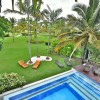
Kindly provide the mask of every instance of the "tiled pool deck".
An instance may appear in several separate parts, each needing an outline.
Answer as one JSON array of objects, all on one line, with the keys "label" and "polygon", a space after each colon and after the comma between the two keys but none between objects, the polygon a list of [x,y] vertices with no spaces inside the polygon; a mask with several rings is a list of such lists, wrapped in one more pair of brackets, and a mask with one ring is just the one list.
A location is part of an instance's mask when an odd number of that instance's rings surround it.
[{"label": "tiled pool deck", "polygon": [[86,72],[82,69],[85,68],[81,65],[79,65],[73,68],[76,69],[76,70],[81,72],[92,79],[99,83],[100,83],[100,75],[94,75],[92,68],[93,67],[92,64],[89,72]]}]

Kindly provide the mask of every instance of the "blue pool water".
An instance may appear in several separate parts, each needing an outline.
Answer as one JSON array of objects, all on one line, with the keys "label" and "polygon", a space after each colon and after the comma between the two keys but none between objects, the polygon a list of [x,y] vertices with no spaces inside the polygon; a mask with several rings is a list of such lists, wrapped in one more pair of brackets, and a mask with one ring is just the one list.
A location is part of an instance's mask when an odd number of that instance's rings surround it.
[{"label": "blue pool water", "polygon": [[64,84],[58,85],[58,86],[51,89],[40,94],[36,96],[34,96],[27,100],[39,100],[40,97],[42,100],[68,100],[66,99],[70,100],[70,98],[73,100],[81,100],[85,98],[83,98],[75,91],[67,84],[65,82]]},{"label": "blue pool water", "polygon": [[68,74],[69,75],[65,74],[63,75],[58,77],[54,77],[47,81],[45,81],[36,85],[29,87],[28,87],[24,89],[8,95],[4,96],[4,100],[100,100],[100,84],[99,84],[92,80],[87,77],[81,73],[80,73],[76,71],[75,72]]}]

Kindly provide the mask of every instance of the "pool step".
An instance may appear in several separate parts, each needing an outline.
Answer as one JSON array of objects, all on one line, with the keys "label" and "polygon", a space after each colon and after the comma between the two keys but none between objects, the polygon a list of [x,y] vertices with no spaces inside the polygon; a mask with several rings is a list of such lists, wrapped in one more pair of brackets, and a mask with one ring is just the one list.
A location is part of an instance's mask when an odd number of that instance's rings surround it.
[{"label": "pool step", "polygon": [[[78,80],[74,78],[72,78],[69,85],[71,86],[80,94],[85,98],[88,98],[85,100],[91,100],[89,99],[98,100],[99,97],[100,99],[100,96],[94,92],[92,91],[90,90],[92,89],[90,89],[81,82]],[[95,96],[94,97],[94,95],[95,95]]]},{"label": "pool step", "polygon": [[[88,95],[84,93],[80,88],[79,90],[79,86],[76,84],[78,83],[76,83],[72,80],[70,78],[70,80],[66,82],[78,93],[83,97],[84,97],[85,100],[89,100],[89,99]],[[74,86],[74,84],[75,84],[75,85]]]},{"label": "pool step", "polygon": [[[87,82],[84,79],[86,78],[83,79],[84,81],[82,81],[82,78],[80,78],[79,76],[78,77],[76,75],[73,77],[79,81],[79,83],[82,83],[84,86],[86,86],[88,89],[91,90],[92,93],[95,94],[100,97],[100,91],[98,89],[100,89],[99,87],[98,88],[95,87],[96,84],[88,84],[89,83],[89,81]],[[85,81],[85,82],[84,82]]]},{"label": "pool step", "polygon": [[[83,83],[85,83],[83,84],[87,86],[92,90],[98,94],[100,94],[100,90],[98,89],[100,89],[100,85],[99,85],[91,80],[90,80],[85,76],[81,74],[76,74],[73,76],[82,82]],[[83,79],[85,82],[82,81]],[[91,84],[88,84],[89,83]],[[94,90],[95,90],[96,91],[94,91]]]}]

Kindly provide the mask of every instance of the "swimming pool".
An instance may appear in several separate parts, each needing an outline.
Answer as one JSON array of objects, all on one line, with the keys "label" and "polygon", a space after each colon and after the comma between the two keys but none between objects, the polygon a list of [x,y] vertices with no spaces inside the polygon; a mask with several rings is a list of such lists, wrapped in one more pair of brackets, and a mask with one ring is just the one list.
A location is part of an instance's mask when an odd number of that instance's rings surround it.
[{"label": "swimming pool", "polygon": [[12,93],[8,95],[4,96],[4,100],[100,100],[100,84],[99,84],[92,80],[87,77],[81,73],[74,70],[72,71],[68,71],[70,72],[60,74],[47,79],[45,79],[42,81],[38,82],[32,86],[30,86],[19,91],[17,91],[14,93]]}]

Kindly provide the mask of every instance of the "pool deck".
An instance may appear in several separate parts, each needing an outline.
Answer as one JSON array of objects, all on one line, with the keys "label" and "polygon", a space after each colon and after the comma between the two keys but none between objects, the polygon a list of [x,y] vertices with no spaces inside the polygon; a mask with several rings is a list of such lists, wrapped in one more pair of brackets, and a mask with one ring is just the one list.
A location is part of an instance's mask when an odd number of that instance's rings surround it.
[{"label": "pool deck", "polygon": [[74,69],[80,72],[81,72],[90,78],[94,80],[100,84],[100,75],[96,75],[93,73],[92,66],[93,68],[92,64],[89,72],[86,72],[82,69],[84,68],[83,65],[79,65],[75,67],[74,68]]}]

